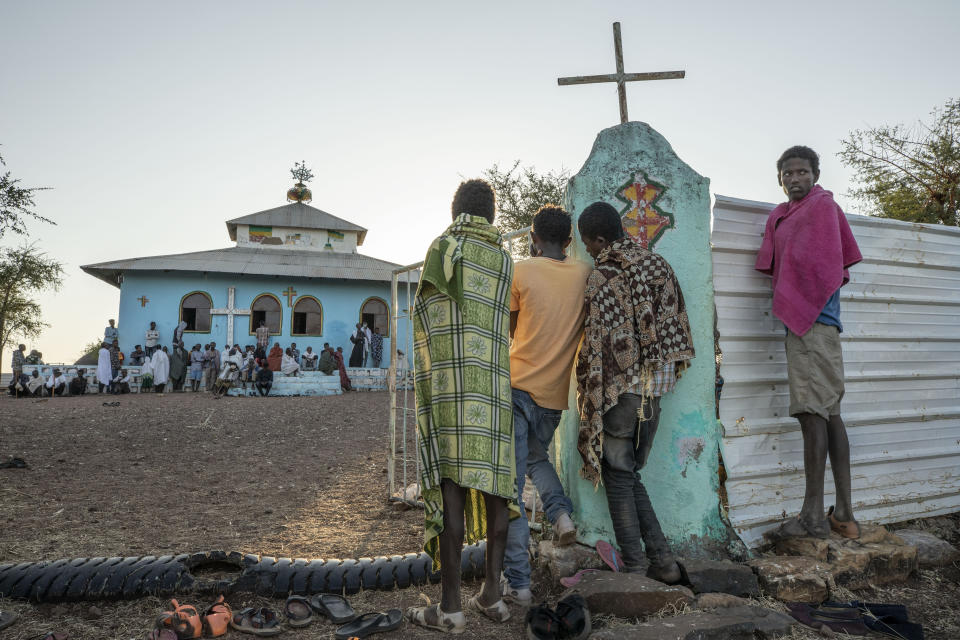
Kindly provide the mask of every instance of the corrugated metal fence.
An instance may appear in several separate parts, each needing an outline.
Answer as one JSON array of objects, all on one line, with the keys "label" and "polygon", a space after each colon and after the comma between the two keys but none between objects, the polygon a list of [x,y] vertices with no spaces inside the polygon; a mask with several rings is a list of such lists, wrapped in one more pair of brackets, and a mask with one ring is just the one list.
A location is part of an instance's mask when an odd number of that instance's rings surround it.
[{"label": "corrugated metal fence", "polygon": [[[851,215],[849,220],[865,260],[851,269],[851,282],[841,290],[846,393],[841,407],[851,443],[853,497],[858,519],[887,522],[960,510],[960,229]],[[763,533],[786,515],[798,513],[804,493],[801,435],[797,421],[789,417],[783,325],[772,314],[769,278],[752,269],[770,204],[717,196],[714,208],[712,241],[715,290],[724,382],[720,408],[731,522],[747,545],[757,545]],[[828,466],[826,505],[831,504],[833,485]]]}]

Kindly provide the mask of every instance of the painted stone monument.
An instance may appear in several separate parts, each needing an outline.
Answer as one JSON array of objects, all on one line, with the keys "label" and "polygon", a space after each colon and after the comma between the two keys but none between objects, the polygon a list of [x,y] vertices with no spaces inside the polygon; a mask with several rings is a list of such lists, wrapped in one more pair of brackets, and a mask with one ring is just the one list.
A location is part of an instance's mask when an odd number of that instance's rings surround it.
[{"label": "painted stone monument", "polygon": [[[573,215],[576,234],[578,214],[591,203],[605,200],[620,211],[626,233],[641,245],[663,255],[674,269],[682,288],[693,334],[696,357],[677,383],[674,392],[662,398],[662,413],[652,453],[642,475],[667,538],[679,553],[689,555],[714,555],[728,544],[728,530],[720,514],[718,456],[721,431],[715,416],[715,377],[712,270],[709,241],[710,225],[709,180],[695,172],[677,156],[666,139],[644,122],[629,122],[601,131],[585,164],[568,183],[563,206]],[[576,446],[579,423],[577,411],[567,411],[555,438],[555,463],[575,507],[574,518],[578,526],[580,542],[593,545],[598,539],[615,540],[603,487],[597,489],[580,475],[582,460]],[[594,263],[581,242],[572,243],[572,258],[589,263]],[[576,383],[571,386],[570,407],[576,407]]]}]

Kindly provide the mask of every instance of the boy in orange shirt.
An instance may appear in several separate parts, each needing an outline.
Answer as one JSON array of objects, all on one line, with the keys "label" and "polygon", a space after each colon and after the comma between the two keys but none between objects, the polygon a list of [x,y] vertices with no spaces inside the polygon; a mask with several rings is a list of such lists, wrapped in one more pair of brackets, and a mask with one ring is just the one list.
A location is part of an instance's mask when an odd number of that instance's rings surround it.
[{"label": "boy in orange shirt", "polygon": [[511,293],[511,342],[510,355],[518,492],[523,517],[512,520],[509,527],[505,563],[504,599],[526,606],[531,600],[528,546],[529,530],[522,498],[525,474],[530,475],[544,503],[544,510],[554,527],[556,541],[563,546],[576,541],[576,528],[571,518],[572,506],[548,457],[547,451],[564,409],[568,409],[568,395],[576,350],[582,336],[585,313],[584,290],[591,266],[567,258],[564,251],[571,241],[572,220],[567,212],[555,205],[544,205],[534,216],[531,237],[531,258],[516,264]]}]

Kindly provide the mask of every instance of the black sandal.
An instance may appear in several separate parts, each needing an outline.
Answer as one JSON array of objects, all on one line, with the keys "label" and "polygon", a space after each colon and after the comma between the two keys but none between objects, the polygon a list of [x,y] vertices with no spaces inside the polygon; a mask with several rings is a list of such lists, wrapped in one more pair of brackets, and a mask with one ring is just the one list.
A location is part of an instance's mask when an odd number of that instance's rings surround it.
[{"label": "black sandal", "polygon": [[310,601],[310,605],[314,611],[323,615],[336,624],[342,624],[350,622],[357,618],[357,614],[347,600],[343,596],[330,594],[320,594],[313,597]]},{"label": "black sandal", "polygon": [[391,609],[385,612],[373,612],[362,615],[351,622],[337,629],[334,637],[338,640],[347,640],[351,638],[364,638],[372,634],[396,630],[402,626],[404,620],[402,611],[398,609]]}]

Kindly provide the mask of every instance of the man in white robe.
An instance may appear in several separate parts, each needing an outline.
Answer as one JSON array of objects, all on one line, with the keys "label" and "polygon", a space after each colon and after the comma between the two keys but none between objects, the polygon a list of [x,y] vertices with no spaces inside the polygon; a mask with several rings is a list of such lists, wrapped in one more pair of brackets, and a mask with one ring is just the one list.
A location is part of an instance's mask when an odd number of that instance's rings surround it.
[{"label": "man in white robe", "polygon": [[282,358],[281,365],[281,372],[286,376],[297,376],[300,370],[300,366],[292,355],[291,349],[287,348]]},{"label": "man in white robe", "polygon": [[102,342],[98,355],[97,379],[99,392],[103,393],[105,388],[109,389],[112,383],[113,375],[111,365],[110,352],[107,344]]},{"label": "man in white robe", "polygon": [[364,347],[364,355],[363,364],[365,368],[368,364],[368,360],[371,352],[372,338],[372,332],[369,326],[364,322],[362,326],[365,338]]},{"label": "man in white robe", "polygon": [[155,351],[151,360],[151,367],[153,371],[155,392],[159,393],[163,393],[164,387],[169,378],[169,357],[167,351],[167,347],[164,347]]},{"label": "man in white robe", "polygon": [[39,375],[38,371],[34,369],[27,383],[27,389],[30,396],[39,397],[42,395],[42,390],[45,383],[44,379]]}]

